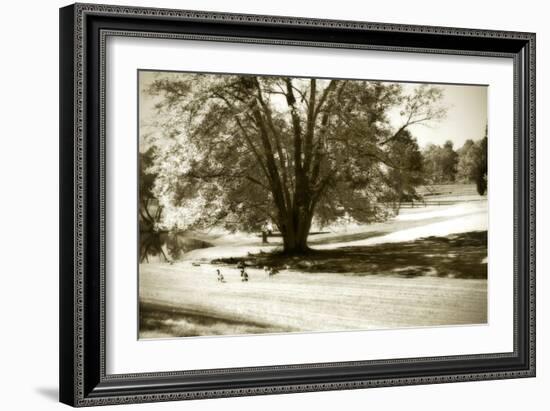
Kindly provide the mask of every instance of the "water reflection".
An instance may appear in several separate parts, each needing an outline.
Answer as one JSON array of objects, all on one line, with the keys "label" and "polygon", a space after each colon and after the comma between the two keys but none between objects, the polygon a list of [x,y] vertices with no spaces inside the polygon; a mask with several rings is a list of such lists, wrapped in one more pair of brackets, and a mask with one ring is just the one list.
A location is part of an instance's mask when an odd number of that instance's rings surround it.
[{"label": "water reflection", "polygon": [[140,231],[140,262],[171,262],[179,260],[184,254],[195,249],[212,247],[211,243],[198,239],[187,233],[164,231]]}]

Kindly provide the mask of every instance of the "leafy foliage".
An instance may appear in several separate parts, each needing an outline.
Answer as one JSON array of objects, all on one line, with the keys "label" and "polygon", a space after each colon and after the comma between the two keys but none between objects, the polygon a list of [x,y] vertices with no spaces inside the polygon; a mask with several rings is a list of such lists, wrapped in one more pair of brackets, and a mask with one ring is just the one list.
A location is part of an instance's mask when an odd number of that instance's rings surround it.
[{"label": "leafy foliage", "polygon": [[407,202],[421,199],[415,188],[425,182],[423,157],[415,138],[411,135],[409,131],[405,130],[400,138],[391,143],[390,157],[392,165],[387,172],[387,182],[392,191],[392,198],[398,202],[398,207],[401,202]]},{"label": "leafy foliage", "polygon": [[162,213],[162,208],[159,204],[153,191],[156,179],[158,177],[156,173],[151,171],[155,155],[155,147],[152,146],[144,152],[140,153],[139,170],[139,210],[140,228],[144,231],[155,231],[158,227]]},{"label": "leafy foliage", "polygon": [[458,160],[458,154],[454,150],[452,141],[448,140],[441,146],[431,144],[427,146],[423,153],[424,159],[424,167],[428,181],[433,184],[438,184],[451,183],[455,182],[457,172]]},{"label": "leafy foliage", "polygon": [[[407,93],[400,84],[371,81],[307,79],[281,77],[166,73],[151,84],[149,93],[157,99],[157,135],[152,143],[158,148],[151,171],[157,175],[153,192],[164,210],[163,225],[182,229],[223,224],[228,229],[257,230],[267,218],[274,222],[282,234],[286,251],[305,251],[313,217],[321,226],[345,217],[360,222],[376,221],[388,217],[387,202],[413,196],[422,166],[417,143],[408,131],[409,126],[439,119],[446,113],[438,104],[442,94],[439,88],[423,85]],[[397,129],[390,120],[390,113],[397,110],[402,123]]]},{"label": "leafy foliage", "polygon": [[487,188],[487,174],[488,170],[487,149],[487,130],[484,138],[476,142],[471,140],[467,140],[462,148],[458,152],[459,156],[458,171],[458,177],[461,181],[468,182],[475,182],[477,190],[480,195],[485,195]]}]

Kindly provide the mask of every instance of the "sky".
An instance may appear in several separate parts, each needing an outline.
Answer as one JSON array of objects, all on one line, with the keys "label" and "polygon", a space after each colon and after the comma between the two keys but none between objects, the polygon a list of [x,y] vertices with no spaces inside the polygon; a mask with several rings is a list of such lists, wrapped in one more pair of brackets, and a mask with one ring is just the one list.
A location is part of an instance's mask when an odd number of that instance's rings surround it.
[{"label": "sky", "polygon": [[[458,85],[438,85],[443,91],[442,105],[447,108],[447,114],[445,118],[437,122],[433,122],[426,125],[413,125],[410,129],[411,133],[416,137],[420,147],[422,148],[431,143],[439,145],[443,144],[447,140],[451,140],[454,144],[454,148],[457,149],[461,147],[467,139],[478,140],[484,137],[486,127],[488,119],[487,115],[488,87],[484,86]],[[413,82],[407,86],[417,86]]]},{"label": "sky", "polygon": [[[460,148],[467,139],[478,140],[484,137],[487,120],[488,87],[481,85],[461,85],[435,84],[443,90],[443,97],[440,104],[447,109],[447,114],[443,119],[425,124],[413,125],[408,129],[417,140],[421,149],[430,144],[442,145],[448,140],[452,141],[455,149]],[[144,90],[155,79],[166,74],[157,72],[143,71],[140,74],[140,118],[143,124],[154,117],[154,110],[155,98],[151,98]],[[390,120],[397,129],[403,122],[398,114],[390,115]],[[417,87],[419,83],[402,83],[405,94]],[[174,76],[174,72],[169,75]]]}]

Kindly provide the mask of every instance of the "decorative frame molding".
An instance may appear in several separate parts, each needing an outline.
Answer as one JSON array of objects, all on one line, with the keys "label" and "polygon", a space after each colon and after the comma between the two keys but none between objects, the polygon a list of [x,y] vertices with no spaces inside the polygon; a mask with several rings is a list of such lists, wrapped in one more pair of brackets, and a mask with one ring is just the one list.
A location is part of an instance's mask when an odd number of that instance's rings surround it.
[{"label": "decorative frame molding", "polygon": [[[85,4],[77,4],[60,9],[60,204],[61,208],[60,287],[60,401],[75,406],[83,406],[283,393],[527,377],[535,376],[535,34],[531,33],[313,19]],[[512,58],[514,62],[514,346],[514,352],[479,355],[238,368],[213,370],[111,375],[105,373],[105,113],[105,50],[107,36],[147,37],[340,48],[357,48],[375,50]]]}]

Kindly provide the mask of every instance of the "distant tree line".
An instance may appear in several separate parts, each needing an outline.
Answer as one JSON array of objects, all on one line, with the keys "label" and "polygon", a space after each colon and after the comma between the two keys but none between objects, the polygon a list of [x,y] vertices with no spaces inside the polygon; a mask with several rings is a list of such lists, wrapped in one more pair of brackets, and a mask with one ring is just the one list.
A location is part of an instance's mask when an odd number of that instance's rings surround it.
[{"label": "distant tree line", "polygon": [[466,141],[462,147],[456,150],[454,149],[452,141],[447,141],[441,146],[433,144],[428,145],[422,152],[423,162],[423,172],[426,184],[470,183],[476,183],[477,192],[481,195],[485,195],[487,191],[487,133],[482,139],[475,141],[470,139]]}]

